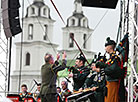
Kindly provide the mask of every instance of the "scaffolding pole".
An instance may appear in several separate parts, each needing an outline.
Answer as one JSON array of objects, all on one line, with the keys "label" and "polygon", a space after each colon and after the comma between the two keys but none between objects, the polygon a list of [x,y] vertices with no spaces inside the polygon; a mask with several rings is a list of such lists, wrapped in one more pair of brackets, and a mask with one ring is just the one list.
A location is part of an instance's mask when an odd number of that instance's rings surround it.
[{"label": "scaffolding pole", "polygon": [[[130,64],[131,70],[130,75],[128,77],[128,93],[127,102],[136,102],[137,98],[137,94],[135,94],[136,98],[134,100],[134,93],[136,93],[134,89],[134,85],[136,85],[138,81],[138,78],[136,70],[137,68],[137,56],[138,46],[137,44],[138,40],[138,36],[137,31],[138,33],[137,20],[137,12],[138,8],[137,10],[136,0],[130,0],[129,3],[129,20],[128,24],[129,22],[128,26],[129,24],[129,28],[128,32],[129,30],[130,42],[130,56],[131,64],[130,62],[131,66]],[[134,83],[134,79],[136,80]]]},{"label": "scaffolding pole", "polygon": [[[1,80],[0,85],[0,91],[1,91],[0,95],[3,96],[1,95],[6,95],[7,87],[7,66],[8,52],[8,42],[6,38],[2,29],[2,14],[1,10],[2,12],[1,8],[0,9],[0,57],[1,55],[0,60],[0,82]],[[0,1],[0,7],[1,7],[1,0]]]}]

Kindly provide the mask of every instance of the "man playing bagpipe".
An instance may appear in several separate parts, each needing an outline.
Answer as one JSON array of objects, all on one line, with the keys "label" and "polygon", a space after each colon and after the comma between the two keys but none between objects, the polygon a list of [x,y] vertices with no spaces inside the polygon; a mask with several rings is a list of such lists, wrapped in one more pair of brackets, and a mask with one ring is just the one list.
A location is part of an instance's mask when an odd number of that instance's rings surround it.
[{"label": "man playing bagpipe", "polygon": [[[105,48],[106,52],[110,55],[110,57],[107,61],[106,63],[102,63],[102,61],[101,61],[98,63],[96,64],[99,64],[103,69],[104,67],[104,71],[107,77],[106,79],[107,83],[106,88],[107,86],[107,94],[105,98],[105,102],[125,102],[121,100],[124,100],[121,97],[125,94],[122,94],[122,96],[118,93],[121,93],[118,91],[123,91],[118,89],[123,86],[121,85],[123,84],[120,84],[122,78],[124,78],[125,72],[125,70],[123,66],[124,64],[123,62],[127,61],[123,59],[126,57],[124,56],[123,55],[124,51],[125,53],[125,48],[127,48],[127,46],[123,47],[125,46],[122,46],[123,45],[127,45],[124,43],[126,42],[121,43],[121,46],[118,50],[119,52],[119,53],[117,56],[115,49],[116,45],[115,41],[111,40],[110,39],[108,36],[107,41],[105,44]],[[120,53],[123,56],[121,60],[119,57]],[[128,59],[128,52],[126,55]],[[124,40],[124,39],[122,40],[123,42]],[[120,46],[120,43],[119,45]]]},{"label": "man playing bagpipe", "polygon": [[85,81],[87,76],[89,75],[89,69],[86,67],[85,66],[86,59],[80,54],[81,55],[76,58],[75,66],[69,68],[69,71],[73,73],[69,74],[69,77],[73,77],[74,86],[73,87],[74,91],[77,91],[81,88]]}]

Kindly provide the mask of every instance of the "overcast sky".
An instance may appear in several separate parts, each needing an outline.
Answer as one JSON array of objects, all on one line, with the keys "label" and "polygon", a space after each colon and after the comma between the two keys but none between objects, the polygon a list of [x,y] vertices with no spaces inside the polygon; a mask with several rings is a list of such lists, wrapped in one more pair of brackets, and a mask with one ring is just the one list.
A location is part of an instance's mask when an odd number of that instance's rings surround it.
[{"label": "overcast sky", "polygon": [[[119,21],[120,15],[120,2],[119,0],[116,9],[107,9],[101,8],[87,7],[83,7],[84,15],[88,18],[89,22],[89,27],[94,30],[93,34],[92,35],[92,45],[91,50],[95,52],[100,52],[104,53],[104,46],[105,40],[108,36],[112,39],[116,40],[116,36],[117,34]],[[65,27],[65,26],[61,20],[53,6],[50,1],[51,0],[44,0],[45,4],[49,6],[51,14],[52,19],[56,20],[55,24],[54,25],[54,42],[60,45],[59,48],[60,50],[62,47],[62,29],[60,28]],[[71,16],[74,10],[74,0],[53,0],[53,1],[57,7],[63,18],[66,24],[67,18]],[[24,0],[25,4],[24,11],[24,16],[26,13],[26,7],[30,5],[33,1],[34,0]],[[97,27],[98,28],[94,29],[101,19],[103,17],[104,15],[104,17],[101,22]],[[20,0],[21,5],[22,5],[22,0]],[[23,8],[21,6],[20,10]]]}]

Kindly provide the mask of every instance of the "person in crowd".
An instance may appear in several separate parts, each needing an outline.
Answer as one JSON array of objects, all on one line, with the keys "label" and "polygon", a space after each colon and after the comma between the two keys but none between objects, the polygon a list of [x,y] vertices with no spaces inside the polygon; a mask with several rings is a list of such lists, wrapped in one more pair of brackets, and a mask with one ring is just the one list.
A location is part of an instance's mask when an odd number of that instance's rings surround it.
[{"label": "person in crowd", "polygon": [[32,97],[33,94],[29,92],[27,92],[27,85],[26,84],[22,84],[21,87],[21,91],[23,92],[19,93],[19,94],[22,101],[26,100],[25,99],[25,98],[30,97]]},{"label": "person in crowd", "polygon": [[57,102],[62,102],[61,94],[62,92],[61,93],[61,88],[59,87],[57,87]]},{"label": "person in crowd", "polygon": [[67,97],[71,95],[72,94],[70,90],[68,88],[68,82],[67,81],[63,81],[61,82],[62,90],[63,90],[61,94],[62,100],[64,102],[68,102],[67,99]]},{"label": "person in crowd", "polygon": [[41,83],[38,83],[37,86],[36,92],[34,94],[34,98],[37,102],[38,98],[40,98],[40,93]]}]

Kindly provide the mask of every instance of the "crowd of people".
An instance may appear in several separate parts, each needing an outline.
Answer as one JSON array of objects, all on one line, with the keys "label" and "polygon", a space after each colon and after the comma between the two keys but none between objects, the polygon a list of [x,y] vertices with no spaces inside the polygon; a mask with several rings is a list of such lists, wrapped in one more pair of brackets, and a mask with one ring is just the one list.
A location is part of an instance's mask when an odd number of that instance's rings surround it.
[{"label": "crowd of people", "polygon": [[[44,58],[45,59],[45,63],[41,68],[41,77],[42,75],[41,90],[39,87],[38,93],[40,94],[34,95],[33,96],[35,100],[37,100],[39,95],[40,99],[41,97],[41,102],[68,102],[68,98],[66,97],[70,96],[75,93],[80,92],[84,92],[83,96],[85,96],[83,102],[87,98],[92,102],[126,102],[125,99],[125,88],[123,83],[124,81],[124,71],[121,67],[121,62],[119,57],[116,53],[115,49],[116,45],[115,41],[114,41],[109,38],[107,38],[105,45],[105,51],[110,55],[110,59],[106,59],[106,55],[102,56],[99,55],[96,59],[96,57],[92,60],[90,64],[86,66],[85,64],[87,60],[81,53],[76,59],[75,64],[74,66],[69,66],[69,68],[66,64],[67,62],[66,58],[67,56],[65,52],[62,55],[62,62],[60,65],[59,62],[60,55],[58,54],[57,53],[57,57],[55,62],[51,54],[47,53]],[[62,81],[61,84],[61,88],[56,86],[56,84],[57,72],[65,69],[66,67],[70,73],[67,78],[73,78],[73,91],[71,92],[68,88],[68,82],[66,81]],[[22,92],[20,95],[23,100],[25,95],[31,96],[32,94],[27,92],[27,86],[23,85],[22,86]],[[87,89],[89,92],[93,93],[91,94],[86,93],[83,91]]]}]

